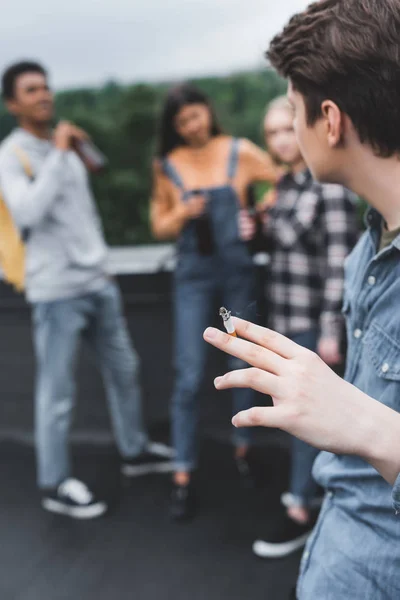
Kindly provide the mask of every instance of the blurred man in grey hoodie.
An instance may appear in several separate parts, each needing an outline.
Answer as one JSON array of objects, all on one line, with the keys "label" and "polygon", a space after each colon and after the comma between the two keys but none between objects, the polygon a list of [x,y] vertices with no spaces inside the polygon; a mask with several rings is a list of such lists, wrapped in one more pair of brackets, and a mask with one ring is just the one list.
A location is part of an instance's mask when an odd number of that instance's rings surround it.
[{"label": "blurred man in grey hoodie", "polygon": [[[107,249],[84,165],[73,149],[74,141],[86,138],[84,132],[70,123],[61,121],[53,131],[53,97],[48,85],[46,71],[37,63],[25,62],[12,65],[2,76],[2,94],[8,109],[17,119],[19,126],[0,146],[0,188],[15,223],[26,239],[26,262],[25,281],[26,295],[33,308],[33,332],[37,366],[35,405],[35,429],[37,457],[38,484],[42,492],[42,505],[45,509],[77,518],[91,518],[99,516],[107,510],[106,503],[98,499],[84,483],[72,478],[68,446],[68,437],[74,401],[74,366],[79,342],[83,332],[95,352],[102,371],[117,445],[121,455],[123,474],[133,476],[146,473],[171,470],[170,456],[167,448],[149,442],[142,418],[141,391],[138,379],[138,358],[132,345],[122,311],[119,288],[106,274]],[[27,156],[33,176],[29,179],[19,157],[21,151]]]}]

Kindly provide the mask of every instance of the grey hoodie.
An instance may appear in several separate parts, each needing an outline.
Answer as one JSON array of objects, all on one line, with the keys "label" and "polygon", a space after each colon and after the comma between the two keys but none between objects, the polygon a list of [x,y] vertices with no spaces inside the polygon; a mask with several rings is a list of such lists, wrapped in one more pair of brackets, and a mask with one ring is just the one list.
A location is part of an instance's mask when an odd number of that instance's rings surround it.
[{"label": "grey hoodie", "polygon": [[[51,141],[42,140],[21,129],[17,129],[0,145],[0,189],[17,226],[23,231],[28,231],[26,265],[26,296],[31,303],[57,300],[97,291],[105,285],[107,249],[103,236],[100,221],[89,185],[86,169],[75,152],[57,150]],[[29,159],[33,174],[33,181],[28,178],[14,148],[21,148]]]}]

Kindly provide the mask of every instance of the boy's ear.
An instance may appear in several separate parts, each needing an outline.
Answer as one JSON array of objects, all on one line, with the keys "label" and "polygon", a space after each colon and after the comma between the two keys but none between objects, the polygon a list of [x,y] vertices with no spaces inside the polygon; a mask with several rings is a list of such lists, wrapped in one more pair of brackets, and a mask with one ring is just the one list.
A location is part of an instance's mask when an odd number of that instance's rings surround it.
[{"label": "boy's ear", "polygon": [[340,109],[333,101],[325,100],[321,106],[322,117],[323,117],[329,147],[334,148],[340,144],[343,138],[344,128],[344,116]]},{"label": "boy's ear", "polygon": [[13,99],[5,101],[5,105],[7,109],[12,115],[17,116],[18,114],[18,103]]}]

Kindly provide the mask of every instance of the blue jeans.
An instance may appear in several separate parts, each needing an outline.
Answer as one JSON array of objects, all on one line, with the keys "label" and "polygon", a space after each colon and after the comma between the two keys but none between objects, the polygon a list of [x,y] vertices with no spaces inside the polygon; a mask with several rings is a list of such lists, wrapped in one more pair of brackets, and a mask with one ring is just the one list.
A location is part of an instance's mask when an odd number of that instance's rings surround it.
[{"label": "blue jeans", "polygon": [[[202,279],[182,280],[176,282],[174,311],[175,315],[175,356],[176,378],[171,408],[173,445],[176,451],[176,471],[191,471],[196,468],[198,457],[198,427],[200,400],[199,394],[204,372],[208,346],[203,339],[203,333],[212,320],[219,307],[216,303],[215,292],[215,283],[210,278],[210,282]],[[253,287],[253,272],[225,277],[223,293],[223,302],[234,314],[247,308],[252,299]],[[253,390],[237,389],[233,391],[233,414],[252,407],[253,403]],[[248,445],[251,441],[251,432],[250,428],[238,429],[234,428],[233,433],[233,442],[235,446]],[[228,366],[230,370],[247,367],[241,360],[231,357]]]},{"label": "blue jeans", "polygon": [[123,313],[120,292],[116,284],[110,281],[98,292],[64,300],[36,303],[33,307],[33,321],[34,341],[37,365],[35,404],[35,433],[37,457],[38,483],[41,488],[55,487],[70,475],[71,470],[68,443],[69,432],[74,405],[75,389],[74,373],[79,343],[83,333],[94,351],[102,373],[117,446],[123,457],[133,457],[139,454],[148,442],[143,424],[141,402],[141,390],[139,382],[139,361],[130,339]]},{"label": "blue jeans", "polygon": [[[319,450],[292,436],[291,451],[291,467],[289,492],[292,497],[293,505],[307,507],[312,506],[317,499],[318,486],[312,476],[312,468],[319,451]],[[290,336],[295,343],[315,352],[317,347],[319,334],[318,330],[311,330]]]}]

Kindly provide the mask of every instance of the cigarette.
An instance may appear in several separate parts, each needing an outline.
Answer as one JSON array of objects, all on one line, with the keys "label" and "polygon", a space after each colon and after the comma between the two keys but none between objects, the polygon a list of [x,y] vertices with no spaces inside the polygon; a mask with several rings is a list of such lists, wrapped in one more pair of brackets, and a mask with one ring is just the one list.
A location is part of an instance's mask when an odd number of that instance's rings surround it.
[{"label": "cigarette", "polygon": [[237,336],[231,315],[231,311],[228,311],[225,307],[221,307],[219,313],[219,314],[222,318],[224,325],[225,328],[228,334],[234,337],[238,337]]}]

